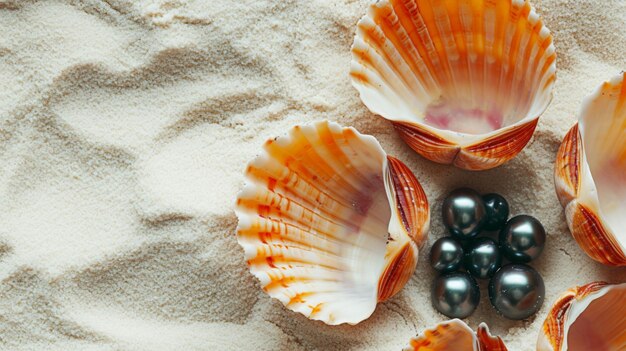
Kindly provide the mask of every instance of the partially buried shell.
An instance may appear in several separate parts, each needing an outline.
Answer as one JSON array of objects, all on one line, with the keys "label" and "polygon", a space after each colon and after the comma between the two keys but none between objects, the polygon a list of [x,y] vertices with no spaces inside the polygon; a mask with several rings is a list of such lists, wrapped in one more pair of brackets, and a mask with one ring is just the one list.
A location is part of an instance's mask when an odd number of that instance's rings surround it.
[{"label": "partially buried shell", "polygon": [[551,34],[527,0],[382,0],[370,5],[366,16],[359,20],[352,50],[351,78],[353,86],[357,89],[364,104],[373,112],[391,121],[403,139],[417,152],[430,160],[471,170],[482,170],[496,167],[517,155],[531,139],[540,116],[550,103],[556,75],[556,56]]},{"label": "partially buried shell", "polygon": [[462,320],[455,319],[441,323],[434,328],[426,330],[421,334],[411,339],[408,346],[403,351],[503,351],[508,351],[501,338],[490,335],[488,328],[485,323],[481,323],[475,334]]},{"label": "partially buried shell", "polygon": [[584,102],[577,124],[568,132],[558,152],[555,168],[555,184],[557,193],[565,212],[569,228],[579,245],[592,259],[608,265],[619,266],[626,266],[626,86],[624,82],[625,72],[610,81],[604,83]]},{"label": "partially buried shell", "polygon": [[547,317],[539,334],[537,345],[537,351],[621,351],[626,350],[626,284],[613,285],[601,282],[594,282],[581,287],[572,288],[559,297]]},{"label": "partially buried shell", "polygon": [[245,173],[246,185],[238,196],[236,210],[239,220],[237,238],[252,272],[260,281],[263,290],[292,310],[328,324],[358,323],[372,314],[378,302],[386,300],[398,292],[410,278],[416,266],[419,246],[424,242],[429,223],[429,209],[425,193],[416,178],[402,162],[386,154],[374,137],[360,134],[355,129],[324,121],[310,125],[293,127],[287,135],[266,142],[262,154],[250,162]]}]

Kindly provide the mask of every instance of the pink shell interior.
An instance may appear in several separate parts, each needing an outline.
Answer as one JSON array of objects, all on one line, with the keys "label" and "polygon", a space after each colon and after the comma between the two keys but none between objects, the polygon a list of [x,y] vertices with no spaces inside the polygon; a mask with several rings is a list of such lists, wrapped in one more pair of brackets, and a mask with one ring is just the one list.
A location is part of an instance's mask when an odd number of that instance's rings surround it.
[{"label": "pink shell interior", "polygon": [[595,350],[599,351],[610,350],[626,350],[626,285],[622,285],[608,290],[603,296],[594,299],[587,305],[584,301],[577,301],[573,304],[569,314],[576,319],[569,327],[566,332],[567,342],[566,349],[570,351],[584,351]]}]

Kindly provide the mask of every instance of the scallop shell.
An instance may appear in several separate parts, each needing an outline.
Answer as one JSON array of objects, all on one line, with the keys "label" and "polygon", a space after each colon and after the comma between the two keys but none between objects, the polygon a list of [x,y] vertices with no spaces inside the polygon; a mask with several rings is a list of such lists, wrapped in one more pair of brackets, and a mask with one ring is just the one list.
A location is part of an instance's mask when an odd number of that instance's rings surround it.
[{"label": "scallop shell", "polygon": [[239,221],[237,236],[252,274],[259,279],[263,290],[292,310],[332,325],[346,323],[355,324],[369,317],[379,302],[386,300],[398,292],[410,278],[416,267],[418,248],[425,240],[429,224],[429,210],[426,195],[416,178],[402,162],[386,154],[374,137],[360,134],[355,129],[324,121],[310,125],[293,127],[287,135],[266,142],[262,154],[250,162],[245,173],[246,185],[238,196],[236,210]]},{"label": "scallop shell", "polygon": [[613,285],[602,282],[594,282],[581,287],[572,288],[558,298],[544,323],[537,342],[537,351],[621,351],[626,350],[626,284]]},{"label": "scallop shell", "polygon": [[610,81],[603,84],[584,102],[577,124],[568,132],[558,152],[555,168],[555,183],[557,194],[564,208],[569,228],[579,245],[591,258],[606,265],[619,266],[626,266],[626,186],[626,87],[624,80],[626,73],[622,73]]},{"label": "scallop shell", "polygon": [[366,15],[358,23],[352,50],[351,76],[353,85],[359,92],[362,101],[371,111],[391,121],[402,138],[418,153],[433,161],[470,170],[482,170],[495,167],[511,159],[523,149],[532,137],[540,116],[549,105],[556,76],[556,55],[551,34],[528,1],[518,0],[381,0],[371,5]]},{"label": "scallop shell", "polygon": [[508,351],[503,342],[499,337],[491,336],[485,323],[481,323],[476,333],[462,321],[458,319],[454,319],[449,321],[441,323],[434,328],[426,330],[421,334],[411,339],[409,345],[403,351],[448,351],[452,350],[457,351]]}]

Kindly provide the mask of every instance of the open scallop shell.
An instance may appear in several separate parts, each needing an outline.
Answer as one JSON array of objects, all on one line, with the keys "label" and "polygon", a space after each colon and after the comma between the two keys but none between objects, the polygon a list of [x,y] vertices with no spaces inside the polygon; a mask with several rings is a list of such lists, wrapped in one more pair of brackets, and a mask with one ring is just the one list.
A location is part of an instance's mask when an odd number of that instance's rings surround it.
[{"label": "open scallop shell", "polygon": [[476,333],[462,321],[458,319],[454,319],[449,321],[441,323],[434,328],[425,330],[423,333],[411,339],[408,346],[403,351],[508,351],[502,340],[498,337],[491,336],[485,323],[481,323]]},{"label": "open scallop shell", "polygon": [[624,82],[625,72],[603,84],[584,102],[578,122],[567,134],[558,152],[555,168],[555,184],[557,193],[565,212],[569,228],[577,242],[586,253],[595,260],[608,265],[619,266],[626,266],[626,86]]},{"label": "open scallop shell", "polygon": [[621,351],[626,350],[626,284],[613,285],[601,282],[594,282],[581,287],[570,289],[557,300],[544,323],[538,339],[537,346],[537,351]]},{"label": "open scallop shell", "polygon": [[402,288],[415,270],[419,246],[424,242],[429,224],[429,209],[425,193],[416,178],[402,162],[386,154],[374,137],[360,134],[355,129],[324,121],[310,125],[293,127],[287,135],[266,142],[262,154],[250,162],[245,173],[246,185],[237,198],[236,212],[239,219],[236,238],[245,251],[245,257],[252,273],[259,279],[264,291],[284,304],[287,308],[328,324],[357,323],[369,317],[379,302],[390,298]]},{"label": "open scallop shell", "polygon": [[430,0],[380,0],[370,6],[367,14],[358,23],[352,50],[351,78],[353,86],[357,89],[364,104],[373,112],[391,121],[402,137],[416,152],[433,161],[471,170],[482,170],[495,167],[511,159],[523,149],[531,138],[540,116],[550,103],[556,75],[556,56],[551,34],[527,0],[462,0],[452,1]]}]

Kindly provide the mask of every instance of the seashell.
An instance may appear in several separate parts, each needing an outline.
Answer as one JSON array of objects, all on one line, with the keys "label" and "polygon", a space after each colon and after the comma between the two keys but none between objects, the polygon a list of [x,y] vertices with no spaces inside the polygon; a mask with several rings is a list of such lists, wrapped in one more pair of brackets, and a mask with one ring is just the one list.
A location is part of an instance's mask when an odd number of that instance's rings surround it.
[{"label": "seashell", "polygon": [[619,266],[626,266],[626,181],[626,86],[623,81],[626,73],[623,73],[600,86],[584,103],[577,123],[567,134],[558,152],[555,168],[555,186],[558,197],[565,210],[568,225],[571,232],[581,248],[593,259],[606,265]]},{"label": "seashell", "polygon": [[486,323],[481,323],[475,334],[469,326],[459,319],[454,319],[449,321],[438,324],[435,328],[426,330],[419,335],[411,339],[408,347],[404,348],[404,351],[447,351],[451,350],[458,351],[508,351],[500,337],[495,337],[490,334]]},{"label": "seashell", "polygon": [[537,345],[537,351],[586,351],[590,350],[599,351],[611,351],[626,350],[626,284],[613,285],[602,282],[595,282],[580,287],[572,288],[559,297],[547,317],[539,334]]},{"label": "seashell", "polygon": [[470,170],[483,170],[495,167],[511,159],[523,149],[532,137],[539,117],[549,105],[556,76],[556,55],[551,34],[527,0],[380,0],[370,6],[366,15],[358,23],[352,50],[351,76],[353,85],[359,92],[362,101],[371,111],[391,121],[402,138],[419,154],[433,161]]},{"label": "seashell", "polygon": [[392,297],[404,286],[416,268],[418,249],[425,240],[429,224],[429,210],[427,198],[417,179],[402,162],[386,154],[374,137],[361,134],[353,128],[344,128],[334,123],[323,121],[310,125],[293,127],[287,135],[266,142],[262,154],[249,163],[245,173],[246,185],[237,198],[236,213],[238,217],[237,240],[243,248],[251,273],[258,278],[264,291],[281,302],[289,309],[332,325],[346,323],[355,324],[369,317],[378,303]]}]

